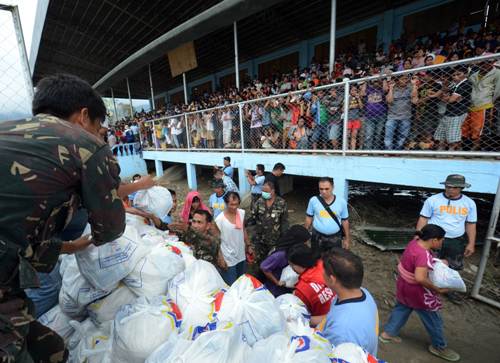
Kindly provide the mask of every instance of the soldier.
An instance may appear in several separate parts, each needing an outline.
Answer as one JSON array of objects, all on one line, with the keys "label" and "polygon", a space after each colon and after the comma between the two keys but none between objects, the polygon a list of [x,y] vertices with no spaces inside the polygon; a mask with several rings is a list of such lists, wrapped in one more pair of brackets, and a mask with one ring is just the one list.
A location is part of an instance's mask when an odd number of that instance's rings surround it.
[{"label": "soldier", "polygon": [[276,247],[276,243],[279,237],[289,228],[287,202],[281,197],[276,195],[275,187],[274,183],[268,181],[263,184],[261,198],[256,201],[252,214],[248,222],[256,225],[253,241],[255,256],[255,263],[258,265],[266,258],[271,250]]},{"label": "soldier", "polygon": [[163,230],[167,230],[178,235],[180,240],[192,246],[193,250],[193,254],[197,259],[201,259],[211,263],[216,267],[223,270],[227,270],[227,265],[222,255],[220,248],[220,237],[217,229],[214,225],[212,215],[207,210],[198,209],[193,214],[192,222],[190,226],[183,223],[173,223],[168,225],[160,220],[157,216],[136,210],[134,213],[152,220],[156,228]]},{"label": "soldier", "polygon": [[[106,111],[102,98],[84,81],[71,75],[56,75],[40,80],[33,101],[33,118],[0,123],[0,179],[0,267],[0,362],[65,362],[68,354],[64,347],[63,340],[54,332],[38,323],[34,318],[33,303],[25,296],[24,289],[39,287],[37,272],[50,272],[57,262],[60,254],[72,253],[84,249],[91,243],[100,245],[118,238],[125,228],[124,209],[117,192],[120,182],[119,167],[108,146],[98,135],[101,124],[105,119]],[[64,241],[56,237],[70,220],[80,204],[88,210],[92,236],[85,236],[73,241]]]}]

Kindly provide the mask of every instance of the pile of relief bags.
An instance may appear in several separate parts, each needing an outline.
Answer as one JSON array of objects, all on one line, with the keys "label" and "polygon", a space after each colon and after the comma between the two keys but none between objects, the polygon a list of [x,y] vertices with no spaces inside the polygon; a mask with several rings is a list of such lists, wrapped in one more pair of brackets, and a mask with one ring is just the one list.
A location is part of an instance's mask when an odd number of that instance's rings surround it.
[{"label": "pile of relief bags", "polygon": [[[93,246],[76,254],[63,256],[60,270],[62,281],[58,305],[40,317],[39,321],[57,332],[66,341],[70,363],[158,363],[181,362],[218,363],[228,362],[261,363],[323,362],[374,363],[379,361],[354,344],[344,344],[334,347],[320,333],[309,327],[310,314],[304,304],[294,295],[288,294],[275,298],[256,278],[244,274],[231,286],[227,286],[214,266],[206,261],[195,259],[190,248],[176,237],[147,225],[142,218],[127,214],[125,233],[119,239],[99,247]],[[157,215],[167,215],[172,205],[172,198],[166,188],[154,187],[136,195],[134,204]]]}]

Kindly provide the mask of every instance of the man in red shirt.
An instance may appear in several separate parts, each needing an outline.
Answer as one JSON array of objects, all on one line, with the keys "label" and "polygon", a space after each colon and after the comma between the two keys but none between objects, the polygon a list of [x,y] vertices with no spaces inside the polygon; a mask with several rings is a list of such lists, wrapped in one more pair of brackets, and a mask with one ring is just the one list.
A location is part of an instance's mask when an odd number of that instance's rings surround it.
[{"label": "man in red shirt", "polygon": [[295,287],[294,294],[302,300],[307,307],[311,315],[310,326],[316,326],[322,321],[329,311],[332,299],[335,297],[335,293],[325,285],[323,264],[322,260],[318,258],[308,246],[300,244],[292,247],[288,253],[288,258],[289,264],[295,272],[299,274],[299,279]]}]

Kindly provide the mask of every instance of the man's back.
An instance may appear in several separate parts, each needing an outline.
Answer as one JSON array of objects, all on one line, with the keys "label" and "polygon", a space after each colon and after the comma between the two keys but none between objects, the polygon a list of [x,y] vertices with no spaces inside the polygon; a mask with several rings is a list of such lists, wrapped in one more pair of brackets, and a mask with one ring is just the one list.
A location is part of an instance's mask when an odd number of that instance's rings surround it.
[{"label": "man's back", "polygon": [[0,240],[15,244],[24,249],[30,244],[37,245],[51,238],[63,229],[80,203],[89,210],[89,220],[93,226],[93,237],[97,243],[109,241],[121,235],[124,225],[123,208],[116,192],[120,182],[118,165],[109,148],[104,142],[76,125],[52,116],[40,114],[30,119],[0,123],[0,177],[2,181],[0,185]]},{"label": "man's back", "polygon": [[338,302],[338,297],[332,302],[330,310],[326,318],[325,326],[321,329],[326,338],[335,346],[342,343],[351,342],[356,344],[367,350],[371,354],[376,355],[378,346],[378,312],[376,304],[370,293],[366,289],[361,288],[363,295],[361,298],[345,300]]}]

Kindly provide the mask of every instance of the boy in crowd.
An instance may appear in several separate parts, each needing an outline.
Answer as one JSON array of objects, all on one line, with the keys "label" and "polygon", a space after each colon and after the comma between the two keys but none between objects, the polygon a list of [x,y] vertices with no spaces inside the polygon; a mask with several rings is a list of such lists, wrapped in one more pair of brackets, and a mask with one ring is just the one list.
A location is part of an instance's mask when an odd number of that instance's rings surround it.
[{"label": "boy in crowd", "polygon": [[225,191],[224,184],[222,180],[214,180],[212,183],[212,187],[214,192],[209,199],[209,207],[211,211],[214,218],[217,218],[218,215],[223,212],[225,208],[225,204],[224,199]]}]

